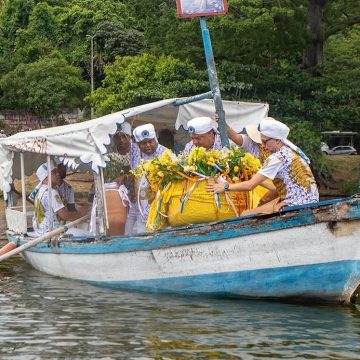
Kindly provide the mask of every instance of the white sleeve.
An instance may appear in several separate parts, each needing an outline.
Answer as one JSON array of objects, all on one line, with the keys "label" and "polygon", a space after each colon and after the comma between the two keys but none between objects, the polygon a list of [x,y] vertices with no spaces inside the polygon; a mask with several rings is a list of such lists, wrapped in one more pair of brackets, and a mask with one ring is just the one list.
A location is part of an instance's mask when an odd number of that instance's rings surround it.
[{"label": "white sleeve", "polygon": [[192,152],[191,151],[193,146],[193,142],[192,141],[188,142],[185,146],[184,151],[188,153]]},{"label": "white sleeve", "polygon": [[65,206],[64,205],[57,190],[53,189],[52,190],[52,208],[54,212],[55,213],[56,213],[61,209]]},{"label": "white sleeve", "polygon": [[241,134],[240,135],[242,136],[243,142],[241,146],[239,147],[241,148],[246,152],[250,152],[249,150],[249,146],[251,141],[249,137],[247,135]]},{"label": "white sleeve", "polygon": [[278,172],[282,165],[282,158],[276,155],[277,154],[272,154],[267,158],[262,167],[258,172],[260,174],[272,180],[275,178]]}]

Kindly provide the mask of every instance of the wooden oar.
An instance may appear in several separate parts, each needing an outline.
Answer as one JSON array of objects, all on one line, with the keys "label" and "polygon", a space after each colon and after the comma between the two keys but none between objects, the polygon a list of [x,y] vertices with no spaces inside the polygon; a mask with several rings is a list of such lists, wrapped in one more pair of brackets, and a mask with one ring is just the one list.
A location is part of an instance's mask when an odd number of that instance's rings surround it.
[{"label": "wooden oar", "polygon": [[88,215],[86,215],[65,225],[55,229],[33,240],[32,240],[21,246],[16,248],[1,256],[0,257],[0,262],[12,256],[20,253],[36,245],[41,242],[68,230],[69,228],[74,226],[82,222],[88,218]]}]

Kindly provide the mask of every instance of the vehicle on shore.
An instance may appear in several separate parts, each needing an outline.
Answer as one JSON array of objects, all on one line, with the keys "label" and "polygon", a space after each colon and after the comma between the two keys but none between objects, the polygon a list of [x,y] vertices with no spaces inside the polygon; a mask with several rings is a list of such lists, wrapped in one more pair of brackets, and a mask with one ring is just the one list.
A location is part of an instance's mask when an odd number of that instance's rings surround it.
[{"label": "vehicle on shore", "polygon": [[357,151],[354,147],[350,146],[337,146],[335,147],[326,149],[322,149],[323,152],[328,155],[357,155]]},{"label": "vehicle on shore", "polygon": [[[279,213],[269,215],[236,217],[228,220],[166,229],[153,233],[109,236],[108,231],[102,170],[106,164],[111,138],[118,126],[125,120],[139,124],[152,121],[158,128],[168,126],[171,118],[177,129],[197,114],[210,115],[214,113],[214,103],[210,100],[196,101],[201,97],[188,99],[168,99],[132,108],[82,123],[21,133],[0,140],[0,184],[7,202],[6,215],[9,241],[17,243],[19,247],[0,257],[0,262],[18,251],[35,268],[47,274],[86,282],[92,284],[117,289],[195,295],[202,295],[245,298],[282,299],[301,301],[318,301],[347,304],[356,301],[360,287],[360,200],[359,194],[349,198],[326,201],[308,205],[287,207]],[[74,236],[63,233],[67,228],[58,228],[37,239],[32,238],[30,222],[33,212],[32,208],[26,206],[25,175],[30,175],[43,161],[50,161],[54,156],[73,170],[94,173],[97,207],[95,233],[90,236]],[[252,122],[257,123],[267,114],[268,106],[264,104],[253,104],[224,102],[226,114],[232,113],[227,106],[238,106],[236,113],[243,111],[244,115],[228,119],[232,126],[239,129]],[[22,178],[23,204],[20,208],[9,202],[13,178]]]}]

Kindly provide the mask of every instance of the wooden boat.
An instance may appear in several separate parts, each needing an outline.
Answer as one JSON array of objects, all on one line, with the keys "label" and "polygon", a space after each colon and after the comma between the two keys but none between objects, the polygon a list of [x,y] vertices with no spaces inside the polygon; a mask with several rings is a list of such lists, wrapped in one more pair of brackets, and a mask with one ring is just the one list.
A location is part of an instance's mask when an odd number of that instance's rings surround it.
[{"label": "wooden boat", "polygon": [[[350,198],[327,201],[309,205],[289,207],[279,214],[241,217],[209,224],[194,225],[173,229],[166,229],[153,234],[141,234],[134,236],[106,236],[106,222],[100,220],[97,235],[80,237],[57,235],[23,251],[22,255],[34,268],[48,274],[87,282],[91,284],[120,289],[182,294],[256,298],[287,299],[347,303],[355,302],[360,288],[360,196],[356,195]],[[24,175],[47,157],[56,156],[75,169],[81,168],[94,171],[101,201],[101,167],[105,164],[107,148],[111,135],[116,131],[116,124],[135,116],[139,117],[147,111],[175,105],[181,99],[169,100],[150,104],[79,124],[18,134],[0,141],[1,188],[7,193],[11,190],[9,185],[17,173],[11,171],[11,166],[18,168],[17,161],[21,162],[20,171],[25,191]],[[19,208],[8,206],[6,213],[9,229],[7,233],[9,241],[17,241],[20,246],[28,243],[28,218],[32,215],[30,210],[24,205]],[[75,137],[78,145],[70,147],[66,144],[74,144]],[[30,155],[33,160],[28,163],[25,158]]]}]

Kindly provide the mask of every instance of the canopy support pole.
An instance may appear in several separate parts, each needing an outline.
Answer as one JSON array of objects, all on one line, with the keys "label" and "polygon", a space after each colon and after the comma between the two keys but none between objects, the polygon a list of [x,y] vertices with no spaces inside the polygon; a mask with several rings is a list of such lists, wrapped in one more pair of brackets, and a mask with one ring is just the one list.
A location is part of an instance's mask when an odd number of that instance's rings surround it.
[{"label": "canopy support pole", "polygon": [[226,124],[225,119],[225,114],[222,103],[220,90],[219,88],[216,70],[209,31],[206,26],[206,22],[205,17],[201,17],[200,22],[202,33],[203,42],[207,66],[210,85],[212,91],[215,104],[215,108],[218,115],[219,119],[218,123],[221,140],[223,146],[229,147],[229,140],[227,134]]},{"label": "canopy support pole", "polygon": [[51,159],[50,155],[47,155],[47,159],[48,177],[48,201],[49,213],[50,215],[48,219],[49,223],[48,222],[49,230],[50,231],[52,231],[53,227],[53,223],[54,221],[53,216],[54,216],[52,208],[52,187],[51,168]]},{"label": "canopy support pole", "polygon": [[24,154],[22,151],[20,154],[20,158],[21,176],[22,202],[22,207],[25,218],[26,218],[27,214],[26,207],[26,195],[25,178],[24,159]]},{"label": "canopy support pole", "polygon": [[105,197],[104,181],[103,168],[100,168],[101,183],[102,193],[104,208],[104,215],[106,227],[107,231],[109,228],[109,224],[107,208],[106,195]]},{"label": "canopy support pole", "polygon": [[183,99],[176,100],[173,105],[175,106],[179,106],[194,102],[199,101],[204,99],[208,99],[213,97],[213,95],[212,91],[210,91],[208,92],[196,95]]},{"label": "canopy support pole", "polygon": [[98,233],[101,237],[105,235],[104,214],[105,208],[104,203],[103,188],[101,178],[101,174],[100,173],[94,175],[95,190],[96,197],[96,221]]}]

